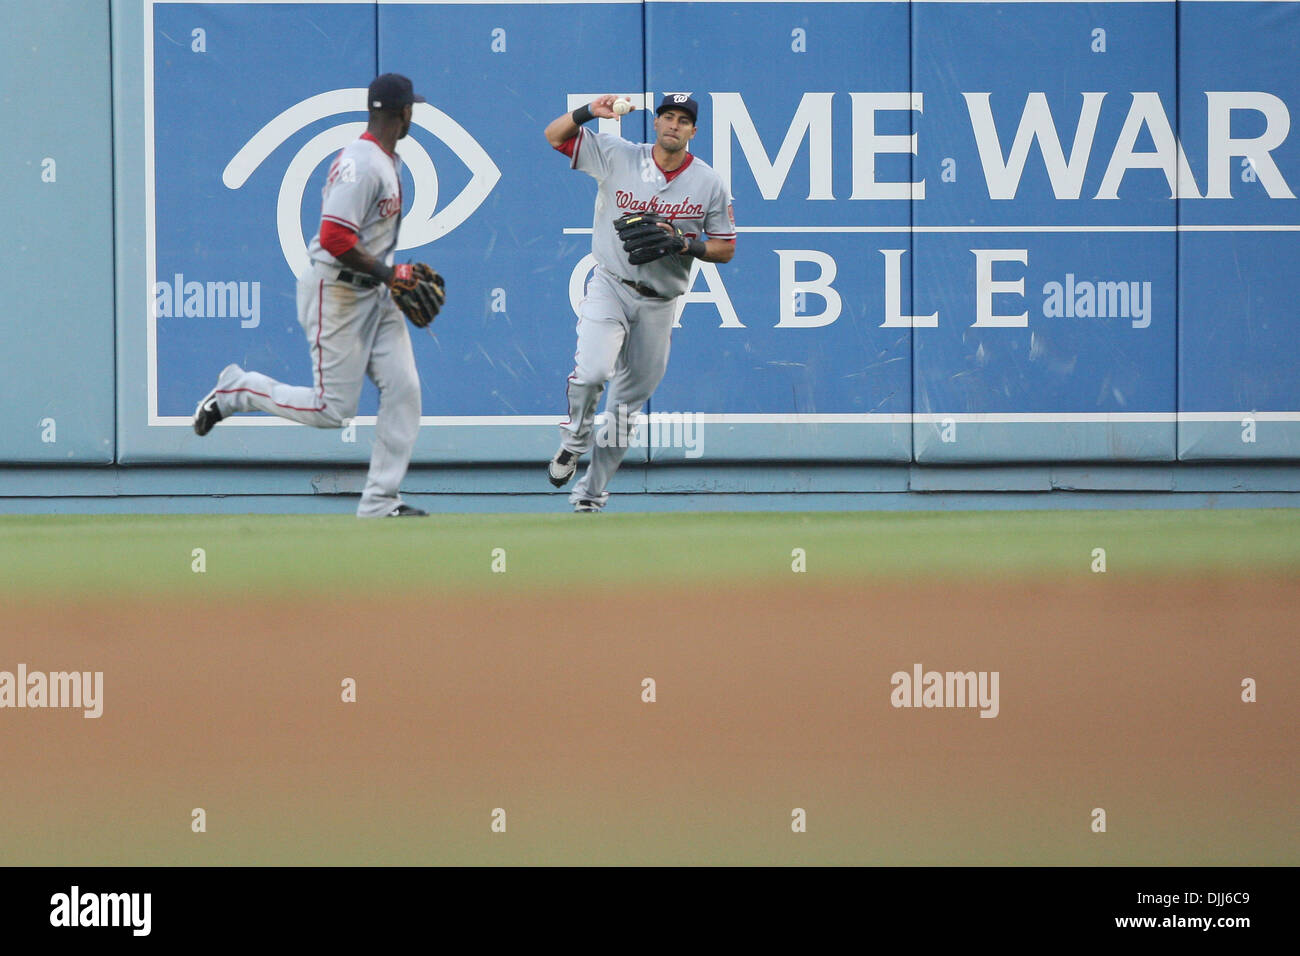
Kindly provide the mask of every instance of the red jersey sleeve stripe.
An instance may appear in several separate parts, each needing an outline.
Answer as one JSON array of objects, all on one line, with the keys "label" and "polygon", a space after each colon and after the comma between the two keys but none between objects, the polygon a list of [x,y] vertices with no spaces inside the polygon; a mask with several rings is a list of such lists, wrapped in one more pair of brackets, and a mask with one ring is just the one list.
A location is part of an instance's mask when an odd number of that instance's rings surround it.
[{"label": "red jersey sleeve stripe", "polygon": [[354,232],[359,234],[360,228],[358,225],[340,217],[332,215],[325,214],[321,216],[323,222],[327,221],[336,223]]},{"label": "red jersey sleeve stripe", "polygon": [[575,157],[578,136],[576,135],[558,146],[553,147],[553,148],[571,158]]},{"label": "red jersey sleeve stripe", "polygon": [[359,238],[356,232],[330,220],[322,220],[320,234],[320,244],[330,255],[337,257],[354,247],[357,243]]},{"label": "red jersey sleeve stripe", "polygon": [[580,127],[577,135],[571,142],[573,143],[572,152],[569,154],[571,158],[571,168],[576,169],[580,150],[583,138],[585,134],[585,130]]}]

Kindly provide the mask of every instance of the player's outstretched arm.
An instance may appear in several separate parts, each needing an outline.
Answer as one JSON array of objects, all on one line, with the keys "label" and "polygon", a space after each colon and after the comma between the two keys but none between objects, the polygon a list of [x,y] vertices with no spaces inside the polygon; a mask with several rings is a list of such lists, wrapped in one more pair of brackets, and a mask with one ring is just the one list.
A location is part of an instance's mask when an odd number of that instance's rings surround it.
[{"label": "player's outstretched arm", "polygon": [[618,98],[616,94],[605,94],[598,97],[585,107],[580,107],[570,113],[563,114],[549,123],[545,130],[546,139],[551,146],[557,149],[577,134],[584,109],[591,114],[588,118],[612,118],[616,116],[612,108],[614,101]]}]

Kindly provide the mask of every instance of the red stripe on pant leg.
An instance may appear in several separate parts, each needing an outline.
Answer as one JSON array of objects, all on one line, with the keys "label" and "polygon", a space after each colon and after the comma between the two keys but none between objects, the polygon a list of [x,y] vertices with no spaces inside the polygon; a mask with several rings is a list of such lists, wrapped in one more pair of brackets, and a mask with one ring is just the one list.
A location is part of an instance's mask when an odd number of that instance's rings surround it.
[{"label": "red stripe on pant leg", "polygon": [[[561,425],[568,425],[572,424],[570,398],[568,394],[569,387],[576,376],[578,356],[577,351],[577,346],[575,343],[575,367],[574,371],[566,380],[566,406],[569,406],[569,414]],[[584,285],[584,299],[585,299],[587,287],[591,279],[590,275]],[[577,325],[580,327],[582,320],[582,316],[580,311]]]},{"label": "red stripe on pant leg", "polygon": [[272,401],[277,407],[306,412],[319,412],[325,410],[325,405],[312,408],[306,408],[275,402],[270,395],[248,388],[241,388],[230,390],[217,390],[217,394],[232,394],[240,392],[246,392],[257,395]]},{"label": "red stripe on pant leg", "polygon": [[323,391],[323,372],[322,357],[319,343],[320,341],[321,329],[323,325],[323,279],[319,281],[318,294],[318,329],[316,339],[316,345],[318,365],[318,377],[320,400],[324,408]]},{"label": "red stripe on pant leg", "polygon": [[[570,404],[570,399],[568,393],[568,389],[574,379],[576,374],[576,369],[575,372],[568,377],[566,381],[566,404]],[[571,419],[571,406],[570,408],[570,414],[566,417],[565,421],[560,424],[564,425],[568,425],[572,424]]]}]

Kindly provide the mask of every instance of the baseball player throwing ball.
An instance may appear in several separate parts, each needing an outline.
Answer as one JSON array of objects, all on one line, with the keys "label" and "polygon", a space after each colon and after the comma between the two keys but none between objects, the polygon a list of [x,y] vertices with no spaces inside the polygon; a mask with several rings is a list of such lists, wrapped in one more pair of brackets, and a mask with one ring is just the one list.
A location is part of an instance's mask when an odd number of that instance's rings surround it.
[{"label": "baseball player throwing ball", "polygon": [[[655,112],[655,144],[635,144],[613,134],[593,133],[582,126],[595,117],[611,118],[628,112],[628,102],[610,93],[552,121],[544,132],[552,147],[570,157],[571,166],[597,179],[592,249],[597,265],[579,309],[575,366],[567,385],[569,419],[561,426],[561,447],[548,465],[548,479],[559,488],[574,476],[581,456],[591,450],[590,464],[568,499],[576,512],[599,512],[608,500],[607,486],[624,457],[631,419],[639,413],[663,377],[667,365],[675,299],[687,291],[693,258],[722,264],[731,260],[736,243],[730,195],[718,174],[686,149],[696,132],[698,103],[686,93],[666,94]],[[608,382],[610,387],[606,403],[607,431],[615,440],[593,442],[593,424],[597,405]]]},{"label": "baseball player throwing ball", "polygon": [[359,517],[407,517],[427,514],[402,502],[399,492],[416,441],[421,415],[421,390],[404,314],[418,328],[428,327],[445,301],[443,279],[424,263],[392,265],[402,216],[401,159],[395,154],[396,142],[408,134],[414,102],[423,102],[405,76],[384,73],[371,83],[368,91],[369,129],[334,158],[323,192],[321,226],[308,248],[312,266],[298,281],[297,310],[309,346],[314,382],[312,387],[286,385],[233,364],[221,371],[215,388],[199,402],[192,424],[201,437],[230,414],[258,410],[319,428],[338,428],[355,415],[365,375],[379,388],[380,400],[368,477],[357,512]]}]

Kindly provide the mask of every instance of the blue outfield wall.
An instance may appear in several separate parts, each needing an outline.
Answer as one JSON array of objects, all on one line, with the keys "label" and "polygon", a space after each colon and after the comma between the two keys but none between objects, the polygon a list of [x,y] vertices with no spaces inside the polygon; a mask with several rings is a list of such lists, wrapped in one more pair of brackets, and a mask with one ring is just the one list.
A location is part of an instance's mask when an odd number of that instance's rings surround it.
[{"label": "blue outfield wall", "polygon": [[113,209],[108,0],[52,0],[5,11],[7,28],[0,49],[0,118],[7,144],[0,165],[0,202],[12,233],[5,265],[0,275],[0,326],[3,330],[3,355],[0,379],[0,462],[62,464],[106,464],[114,461],[114,360]]},{"label": "blue outfield wall", "polygon": [[1293,3],[1180,4],[1180,126],[1185,144],[1209,143],[1209,150],[1188,148],[1191,182],[1180,193],[1180,256],[1179,455],[1184,459],[1300,457],[1300,337],[1300,201],[1293,196],[1300,183],[1300,141],[1288,133],[1295,104],[1300,103],[1300,71],[1295,65],[1300,42],[1300,7]]},{"label": "blue outfield wall", "polygon": [[[377,395],[367,384],[354,429],[324,432],[243,415],[199,440],[188,427],[194,404],[229,361],[304,384],[312,375],[294,300],[329,158],[364,127],[364,86],[377,71],[406,72],[428,97],[399,149],[406,162],[400,259],[428,260],[448,278],[448,307],[430,332],[414,335],[425,416],[414,464],[449,466],[537,462],[553,452],[589,251],[595,184],[544,142],[548,120],[603,91],[643,98],[686,89],[702,104],[693,152],[717,168],[732,189],[739,245],[732,264],[701,264],[680,308],[668,373],[648,411],[693,417],[701,442],[641,442],[614,487],[640,462],[705,481],[707,468],[757,460],[893,467],[1029,466],[1036,475],[1068,462],[1126,464],[1300,459],[1300,150],[1290,122],[1300,98],[1300,2],[523,2],[519,3],[117,1],[25,9],[6,42],[4,108],[23,148],[0,188],[21,221],[39,222],[7,282],[4,462],[359,467],[368,459]],[[645,111],[598,127],[642,140],[652,132]],[[26,97],[23,78],[38,68],[57,79]],[[58,158],[58,182],[41,182],[43,157]],[[45,419],[57,421],[57,442],[41,441]]]},{"label": "blue outfield wall", "polygon": [[926,198],[913,202],[916,251],[914,282],[918,314],[937,314],[934,328],[917,331],[914,356],[915,459],[925,463],[1078,460],[1171,460],[1175,457],[1176,329],[1176,211],[1172,185],[1161,170],[1140,169],[1118,176],[1113,157],[1123,149],[1139,95],[1151,104],[1150,121],[1173,123],[1176,106],[1175,6],[1166,3],[997,5],[932,3],[912,5],[913,89],[925,95],[924,131],[917,161],[926,181]]},{"label": "blue outfield wall", "polygon": [[[1165,463],[1145,465],[1077,464],[999,466],[942,466],[797,462],[702,464],[631,462],[620,471],[611,510],[619,512],[742,510],[748,511],[1130,509],[1300,507],[1300,469],[1285,463]],[[0,513],[299,513],[352,515],[365,478],[365,467],[332,465],[195,466],[191,464],[53,470],[34,466],[0,469]],[[550,488],[535,465],[413,466],[402,489],[408,501],[435,512],[568,512],[567,493]]]}]

